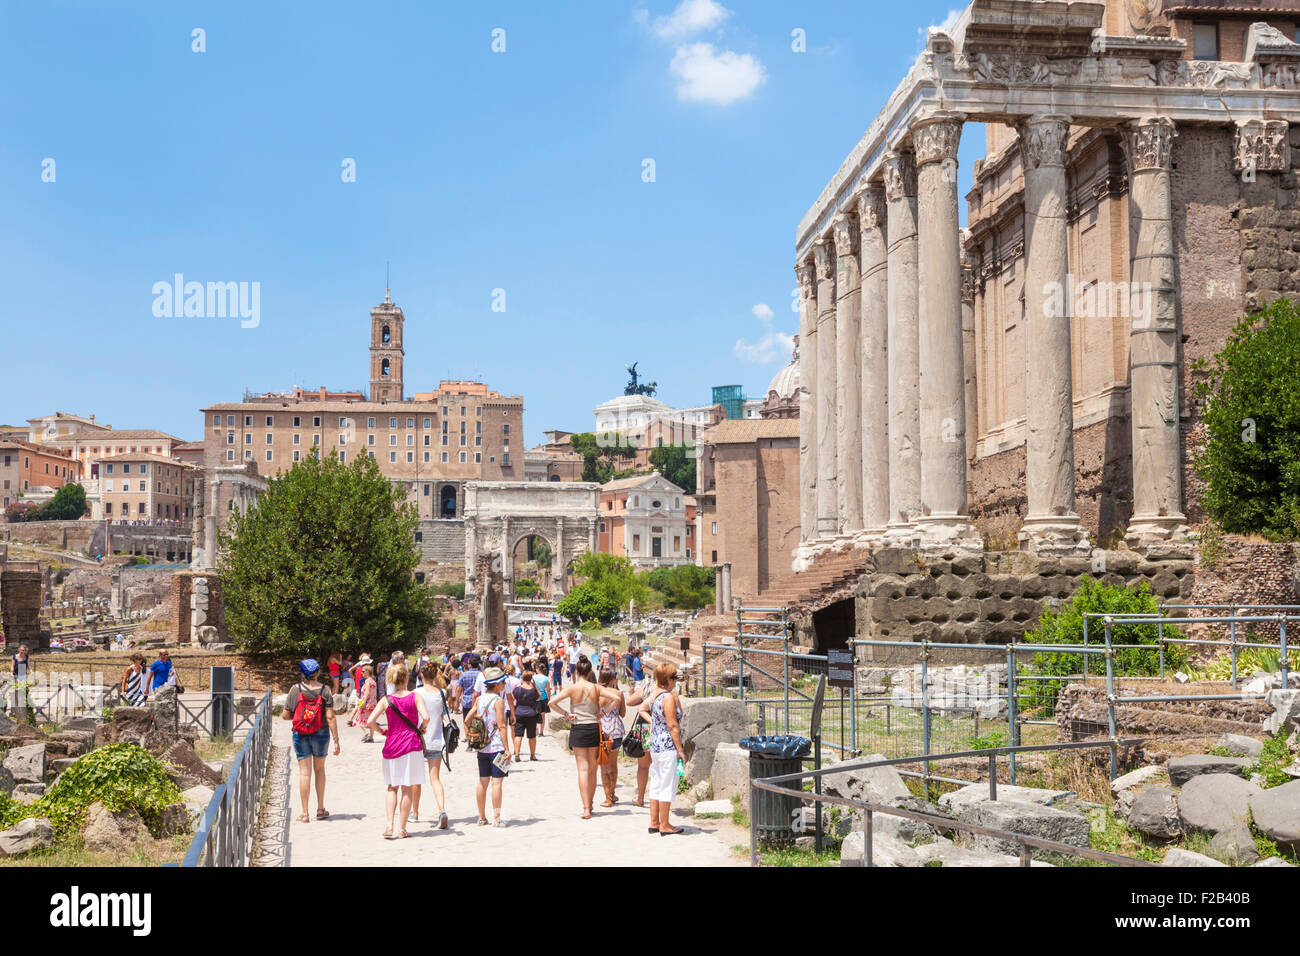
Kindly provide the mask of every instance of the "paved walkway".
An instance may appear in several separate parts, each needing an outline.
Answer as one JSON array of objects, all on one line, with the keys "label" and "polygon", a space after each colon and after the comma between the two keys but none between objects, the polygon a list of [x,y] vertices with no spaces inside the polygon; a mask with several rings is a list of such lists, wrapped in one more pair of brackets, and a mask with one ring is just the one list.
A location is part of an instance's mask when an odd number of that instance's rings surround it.
[{"label": "paved walkway", "polygon": [[[340,757],[328,757],[326,803],[330,819],[298,823],[297,768],[290,766],[287,781],[291,809],[286,857],[288,866],[476,865],[495,864],[550,865],[745,866],[748,856],[732,853],[732,846],[748,845],[748,833],[725,819],[698,820],[677,811],[673,817],[687,832],[668,837],[647,834],[649,810],[635,807],[635,765],[621,764],[616,807],[601,808],[602,791],[598,783],[594,816],[582,821],[574,758],[549,735],[538,741],[538,762],[528,762],[525,740],[522,761],[514,765],[504,784],[502,817],[510,823],[507,828],[478,827],[475,799],[476,757],[462,745],[442,772],[451,827],[446,832],[435,829],[437,805],[428,786],[423,787],[420,822],[409,824],[409,840],[383,840],[385,794],[380,765],[381,736],[372,744],[361,743],[361,730],[343,726]],[[273,740],[292,758],[290,722],[276,718]]]}]

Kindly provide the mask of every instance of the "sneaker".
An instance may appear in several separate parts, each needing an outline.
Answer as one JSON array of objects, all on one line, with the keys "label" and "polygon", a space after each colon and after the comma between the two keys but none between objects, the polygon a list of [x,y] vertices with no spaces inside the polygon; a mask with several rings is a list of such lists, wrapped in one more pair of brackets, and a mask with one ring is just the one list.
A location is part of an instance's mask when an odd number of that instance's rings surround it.
[{"label": "sneaker", "polygon": [[445,812],[440,814],[438,825],[438,829],[444,830],[448,829],[449,823],[446,813]]},{"label": "sneaker", "polygon": [[494,820],[492,826],[495,828],[506,828],[508,825],[506,821],[500,818]]},{"label": "sneaker", "polygon": [[484,827],[489,825],[489,821],[485,818],[479,818],[477,822],[477,826]]},{"label": "sneaker", "polygon": [[411,811],[408,816],[408,822],[418,822],[418,813],[414,811]]}]

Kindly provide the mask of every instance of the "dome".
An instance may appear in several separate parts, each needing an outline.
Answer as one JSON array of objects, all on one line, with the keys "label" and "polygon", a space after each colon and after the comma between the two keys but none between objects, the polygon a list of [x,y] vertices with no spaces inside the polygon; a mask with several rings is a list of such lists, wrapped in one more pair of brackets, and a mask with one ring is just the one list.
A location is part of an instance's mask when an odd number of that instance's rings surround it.
[{"label": "dome", "polygon": [[798,342],[796,335],[794,351],[791,361],[776,374],[769,385],[768,396],[775,392],[776,396],[781,399],[796,398],[800,385]]}]

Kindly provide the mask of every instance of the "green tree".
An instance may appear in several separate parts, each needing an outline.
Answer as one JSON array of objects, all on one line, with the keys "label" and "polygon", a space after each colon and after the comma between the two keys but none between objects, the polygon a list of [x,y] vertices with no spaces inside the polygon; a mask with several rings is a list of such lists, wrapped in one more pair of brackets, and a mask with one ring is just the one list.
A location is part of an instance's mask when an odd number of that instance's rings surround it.
[{"label": "green tree", "polygon": [[640,607],[647,606],[650,594],[648,586],[628,558],[587,551],[574,564],[574,575],[596,589],[615,610],[627,607],[630,600],[635,600]]},{"label": "green tree", "polygon": [[588,620],[609,621],[619,611],[619,605],[613,603],[601,589],[590,583],[585,582],[574,586],[565,597],[557,603],[557,610],[559,614],[570,620],[579,622]]},{"label": "green tree", "polygon": [[649,457],[650,463],[664,478],[682,488],[686,494],[696,494],[696,460],[693,454],[694,449],[688,449],[686,445],[662,445],[651,450]]},{"label": "green tree", "polygon": [[43,510],[42,520],[75,520],[81,518],[86,512],[86,497],[84,489],[80,484],[72,483],[63,486],[57,490],[54,496]]},{"label": "green tree", "polygon": [[236,512],[220,543],[225,551],[220,563],[229,629],[241,648],[250,652],[326,655],[334,651],[379,654],[416,647],[437,619],[431,591],[413,579],[418,556],[413,542],[418,515],[401,490],[384,477],[373,460],[363,454],[345,466],[334,453],[322,460],[312,453],[282,477],[272,480],[267,493],[245,512]]},{"label": "green tree", "polygon": [[671,608],[693,610],[708,606],[715,602],[714,584],[715,580],[715,569],[691,565],[655,568],[645,574],[647,585],[664,595],[664,606]]},{"label": "green tree", "polygon": [[637,449],[627,441],[625,437],[617,433],[609,433],[598,436],[592,433],[581,433],[570,436],[570,443],[574,450],[582,456],[584,461],[582,477],[584,481],[606,483],[614,477],[618,461],[635,458]]},{"label": "green tree", "polygon": [[1225,532],[1257,533],[1276,541],[1300,537],[1300,313],[1292,300],[1280,299],[1262,311],[1241,320],[1211,364],[1200,362],[1193,369],[1209,374],[1194,387],[1194,394],[1204,402],[1205,445],[1196,457],[1195,468],[1208,485],[1201,499],[1208,513]]}]

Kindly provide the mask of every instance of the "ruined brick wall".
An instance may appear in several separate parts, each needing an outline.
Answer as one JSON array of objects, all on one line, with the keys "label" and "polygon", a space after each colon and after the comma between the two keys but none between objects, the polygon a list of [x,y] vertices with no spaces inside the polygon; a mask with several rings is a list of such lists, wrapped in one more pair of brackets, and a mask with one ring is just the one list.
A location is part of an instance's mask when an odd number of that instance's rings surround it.
[{"label": "ruined brick wall", "polygon": [[12,523],[0,522],[0,539],[51,548],[87,552],[91,538],[102,523],[88,520],[75,521],[53,521]]},{"label": "ruined brick wall", "polygon": [[188,572],[178,572],[172,576],[171,584],[164,606],[162,618],[167,623],[168,640],[180,643],[189,643],[191,634],[191,611],[190,607],[192,574]]},{"label": "ruined brick wall", "polygon": [[[1271,543],[1227,535],[1218,549],[1203,548],[1195,569],[1191,604],[1300,604],[1300,546],[1293,543]],[[1279,629],[1273,624],[1262,623],[1254,626],[1262,637],[1276,640]],[[1221,635],[1228,631],[1226,626],[1206,625],[1196,629]],[[1245,629],[1241,625],[1236,629],[1238,640],[1245,640]],[[1202,615],[1214,616],[1223,612],[1205,611]],[[1265,610],[1259,614],[1283,613]]]},{"label": "ruined brick wall", "polygon": [[7,645],[27,644],[33,651],[39,647],[48,647],[49,631],[42,632],[40,624],[41,598],[41,572],[36,562],[7,562],[0,571],[0,622],[3,626],[4,640]]},{"label": "ruined brick wall", "polygon": [[[1163,601],[1182,602],[1191,598],[1194,577],[1191,551],[1172,551],[1165,560],[1150,560],[1130,551],[1105,552],[1100,558],[1042,557],[1026,552],[988,552],[978,555],[950,555],[937,560],[906,549],[883,549],[872,554],[871,570],[859,580],[856,595],[856,634],[859,639],[898,641],[932,640],[947,643],[1007,643],[1021,639],[1048,607],[1057,607],[1072,596],[1085,573],[1107,584],[1131,586],[1147,580],[1153,593]],[[867,648],[867,660],[891,661],[889,648]]]}]

